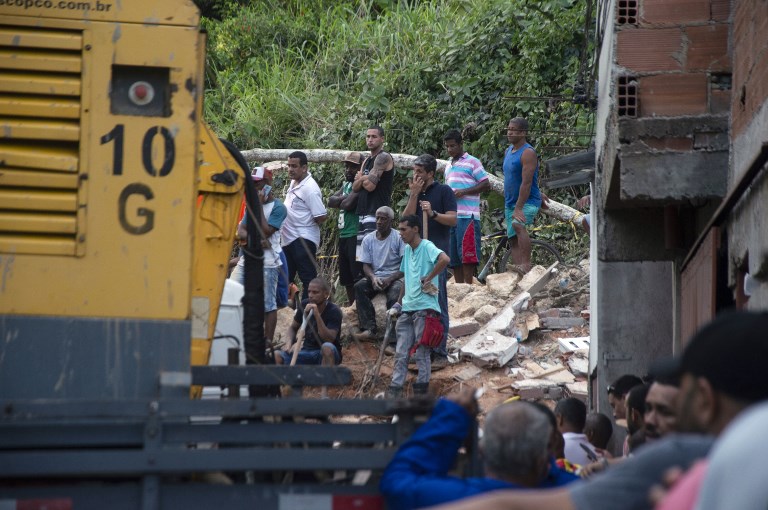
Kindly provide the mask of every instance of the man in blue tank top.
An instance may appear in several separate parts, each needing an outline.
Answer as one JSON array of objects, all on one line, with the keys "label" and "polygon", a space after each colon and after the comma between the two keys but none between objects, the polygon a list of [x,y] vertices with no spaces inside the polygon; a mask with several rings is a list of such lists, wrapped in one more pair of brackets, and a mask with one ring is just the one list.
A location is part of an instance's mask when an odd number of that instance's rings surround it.
[{"label": "man in blue tank top", "polygon": [[538,185],[538,160],[535,150],[527,141],[528,123],[524,118],[516,117],[509,121],[507,132],[507,138],[511,145],[506,149],[503,163],[505,202],[505,214],[507,226],[507,234],[512,252],[513,261],[518,272],[524,274],[531,270],[531,247],[530,238],[525,226],[532,224],[541,206],[541,195]]}]

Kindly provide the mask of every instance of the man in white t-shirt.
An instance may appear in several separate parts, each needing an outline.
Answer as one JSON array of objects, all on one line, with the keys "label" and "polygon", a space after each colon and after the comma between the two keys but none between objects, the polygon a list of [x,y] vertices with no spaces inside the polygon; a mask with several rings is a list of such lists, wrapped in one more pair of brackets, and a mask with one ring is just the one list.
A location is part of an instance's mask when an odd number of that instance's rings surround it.
[{"label": "man in white t-shirt", "polygon": [[319,226],[327,217],[327,212],[323,202],[321,189],[308,170],[308,164],[306,154],[300,151],[295,151],[288,156],[288,174],[292,180],[286,195],[285,202],[287,217],[282,228],[282,247],[287,260],[288,280],[292,283],[297,273],[302,283],[302,299],[307,299],[309,283],[317,276],[316,250],[320,243],[320,231]]},{"label": "man in white t-shirt", "polygon": [[585,424],[587,413],[586,405],[579,399],[571,397],[558,401],[554,411],[557,421],[558,428],[562,434],[565,443],[564,450],[565,457],[570,463],[585,466],[598,458],[594,448],[583,431]]}]

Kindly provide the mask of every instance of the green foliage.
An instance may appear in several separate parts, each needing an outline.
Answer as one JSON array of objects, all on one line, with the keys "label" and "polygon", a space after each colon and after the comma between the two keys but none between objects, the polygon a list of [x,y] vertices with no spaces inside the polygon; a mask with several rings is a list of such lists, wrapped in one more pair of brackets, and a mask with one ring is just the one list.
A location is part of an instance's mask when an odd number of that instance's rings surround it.
[{"label": "green foliage", "polygon": [[[209,35],[205,114],[215,131],[243,148],[321,148],[364,149],[364,131],[372,123],[385,127],[388,151],[415,154],[428,152],[442,158],[442,136],[448,129],[472,126],[465,148],[482,160],[487,170],[499,175],[506,141],[505,131],[508,120],[516,115],[529,118],[531,139],[543,160],[563,153],[553,146],[587,146],[592,136],[573,134],[593,132],[593,112],[570,101],[534,99],[545,97],[571,97],[579,79],[581,54],[592,55],[593,48],[583,48],[586,0],[428,0],[265,0],[250,3],[231,0],[212,1],[222,19],[203,19]],[[314,166],[313,172],[327,195],[339,188],[342,177],[341,168]],[[406,192],[405,172],[398,172],[393,203],[401,205]],[[335,229],[330,221],[326,222],[324,251],[335,243]],[[565,236],[569,226],[554,228]],[[533,99],[512,99],[508,96],[525,96]]]}]

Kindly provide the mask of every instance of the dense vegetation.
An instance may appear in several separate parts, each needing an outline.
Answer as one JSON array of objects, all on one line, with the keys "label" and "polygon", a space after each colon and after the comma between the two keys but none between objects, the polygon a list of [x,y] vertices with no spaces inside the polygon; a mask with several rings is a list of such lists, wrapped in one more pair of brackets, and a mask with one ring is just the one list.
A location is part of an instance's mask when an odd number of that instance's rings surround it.
[{"label": "dense vegetation", "polygon": [[[443,158],[442,135],[450,128],[464,129],[467,150],[481,159],[488,170],[500,175],[500,165],[506,143],[505,130],[509,118],[522,115],[530,119],[532,140],[544,160],[590,145],[594,110],[573,100],[579,84],[591,89],[592,39],[584,36],[588,0],[377,0],[265,0],[250,2],[200,0],[209,37],[205,116],[217,132],[243,148],[314,148],[365,149],[364,134],[369,124],[383,125],[389,152],[417,154],[427,152]],[[585,253],[587,242],[570,225],[551,225],[541,217],[538,236],[554,238],[561,249],[577,257]],[[311,169],[327,195],[339,188],[342,177],[341,166],[324,168],[316,165]],[[335,222],[328,221],[325,226],[323,253],[332,254],[335,249]],[[572,204],[584,190],[563,190],[553,193],[558,200]],[[405,188],[403,171],[396,182],[395,203],[403,203]],[[490,208],[502,206],[501,197],[488,195]]]}]

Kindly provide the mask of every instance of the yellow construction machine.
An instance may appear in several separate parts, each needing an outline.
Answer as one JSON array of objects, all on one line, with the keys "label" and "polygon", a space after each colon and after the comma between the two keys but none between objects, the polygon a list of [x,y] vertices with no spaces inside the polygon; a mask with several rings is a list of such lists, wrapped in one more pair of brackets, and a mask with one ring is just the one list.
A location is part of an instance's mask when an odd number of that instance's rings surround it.
[{"label": "yellow construction machine", "polygon": [[[432,404],[373,400],[313,400],[263,398],[271,386],[346,385],[351,376],[344,367],[279,367],[264,365],[265,352],[259,318],[264,312],[257,221],[249,222],[249,253],[246,267],[244,343],[259,366],[213,367],[207,365],[243,191],[252,211],[259,212],[245,161],[233,146],[219,140],[201,120],[205,37],[199,30],[199,12],[190,0],[0,0],[0,508],[50,509],[157,508],[308,509],[383,508],[376,479],[396,448]],[[204,385],[229,387],[228,399],[191,399],[192,388]],[[330,415],[394,415],[401,420],[332,424]],[[240,385],[250,385],[252,399],[239,399]]]}]

